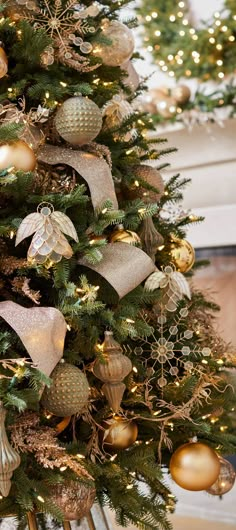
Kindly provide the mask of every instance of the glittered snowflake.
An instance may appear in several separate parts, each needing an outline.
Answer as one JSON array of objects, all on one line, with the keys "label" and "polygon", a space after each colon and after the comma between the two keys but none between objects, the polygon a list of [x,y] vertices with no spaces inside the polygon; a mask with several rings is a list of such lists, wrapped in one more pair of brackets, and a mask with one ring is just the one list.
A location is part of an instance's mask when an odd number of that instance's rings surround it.
[{"label": "glittered snowflake", "polygon": [[[97,29],[87,21],[88,18],[95,17],[99,14],[99,9],[97,5],[93,4],[87,8],[84,8],[74,0],[62,1],[64,0],[38,0],[38,2],[30,0],[17,0],[17,3],[25,6],[26,10],[26,18],[32,22],[35,28],[43,29],[49,34],[53,41],[53,45],[47,48],[42,58],[42,63],[46,66],[53,64],[55,58],[65,65],[69,66],[78,71],[91,71],[100,65],[95,65],[91,66],[86,55],[90,53],[93,49],[92,44],[84,39],[85,35],[93,34]],[[75,48],[80,50],[81,54]]]}]

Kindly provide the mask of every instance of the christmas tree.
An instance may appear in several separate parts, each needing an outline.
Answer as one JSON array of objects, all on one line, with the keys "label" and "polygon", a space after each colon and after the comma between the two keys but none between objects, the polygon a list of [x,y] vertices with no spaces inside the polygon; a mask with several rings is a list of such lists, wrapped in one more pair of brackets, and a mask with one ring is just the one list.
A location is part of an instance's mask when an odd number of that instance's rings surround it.
[{"label": "christmas tree", "polygon": [[172,151],[155,137],[153,123],[149,115],[134,110],[133,101],[142,88],[131,60],[134,52],[133,19],[121,22],[121,10],[128,0],[76,3],[72,0],[10,0],[1,5],[0,161],[1,207],[0,240],[1,247],[0,358],[1,429],[0,446],[0,518],[15,513],[21,529],[35,521],[35,513],[41,528],[47,529],[65,520],[76,520],[88,513],[95,499],[115,511],[118,523],[124,527],[131,522],[143,529],[169,529],[168,512],[174,509],[175,499],[163,479],[163,470],[170,468],[174,480],[188,490],[207,490],[214,494],[224,494],[227,489],[219,480],[227,467],[229,490],[236,475],[219,456],[235,452],[236,438],[233,433],[235,397],[227,370],[234,365],[235,359],[229,348],[214,331],[214,311],[218,309],[190,284],[195,259],[194,250],[185,238],[186,226],[202,220],[181,208],[182,192],[188,181],[176,174],[165,183],[160,172],[167,164],[162,157]]}]

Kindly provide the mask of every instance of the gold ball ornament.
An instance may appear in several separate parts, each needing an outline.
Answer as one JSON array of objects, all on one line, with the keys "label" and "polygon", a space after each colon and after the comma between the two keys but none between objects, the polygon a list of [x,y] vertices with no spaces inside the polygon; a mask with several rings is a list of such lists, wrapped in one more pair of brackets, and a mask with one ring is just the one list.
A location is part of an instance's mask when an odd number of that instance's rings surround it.
[{"label": "gold ball ornament", "polygon": [[17,142],[4,144],[0,146],[0,170],[6,169],[13,166],[16,170],[21,170],[26,172],[34,170],[37,162],[34,152],[28,144],[22,140],[18,140]]},{"label": "gold ball ornament", "polygon": [[173,97],[169,96],[164,96],[163,94],[163,97],[155,102],[156,108],[157,111],[160,116],[166,119],[169,119],[175,116],[177,112],[177,106],[176,101]]},{"label": "gold ball ornament", "polygon": [[68,521],[74,520],[78,520],[82,518],[87,515],[91,508],[94,502],[96,494],[96,490],[92,487],[87,485],[82,482],[71,481],[66,482],[63,484],[58,484],[51,487],[51,491],[50,500],[54,503],[59,506],[64,515],[64,519]]},{"label": "gold ball ornament", "polygon": [[87,404],[89,395],[89,387],[87,379],[83,372],[77,368],[77,367],[67,363],[59,363],[53,371],[51,375],[52,383],[50,387],[46,387],[43,393],[41,401],[44,408],[51,413],[57,416],[63,417],[81,413]]},{"label": "gold ball ornament", "polygon": [[178,85],[172,89],[171,94],[172,96],[179,105],[184,104],[188,102],[191,96],[191,91],[187,85]]},{"label": "gold ball ornament", "polygon": [[3,48],[1,46],[0,49],[0,78],[2,78],[7,74],[8,70],[8,59],[6,54]]},{"label": "gold ball ornament", "polygon": [[[158,202],[164,193],[165,187],[163,179],[159,171],[151,166],[142,164],[144,165],[137,165],[133,166],[130,170],[132,174],[136,178],[134,183],[129,189],[126,185],[124,188],[124,197],[131,200],[139,197],[145,202],[149,203],[152,202]],[[139,179],[145,182],[159,191],[156,192],[144,188],[140,182],[139,184]]]},{"label": "gold ball ornament", "polygon": [[171,457],[170,466],[170,472],[173,480],[182,488],[191,491],[200,491],[205,490],[214,484],[218,477],[220,472],[220,462],[218,457],[214,450],[202,443],[198,442],[192,442],[180,446]]},{"label": "gold ball ornament", "polygon": [[125,230],[123,226],[124,225],[118,225],[118,226],[111,235],[110,238],[110,242],[114,243],[115,242],[121,242],[137,246],[141,246],[141,241],[139,235],[134,232],[129,230]]},{"label": "gold ball ornament", "polygon": [[100,439],[103,449],[108,452],[112,452],[116,451],[123,450],[129,447],[136,441],[138,434],[138,427],[134,422],[119,416],[114,416],[102,422],[102,428],[104,428],[100,430]]},{"label": "gold ball ornament", "polygon": [[231,463],[223,458],[219,457],[220,465],[220,472],[218,477],[216,481],[211,487],[207,489],[207,493],[212,494],[210,495],[220,496],[225,494],[229,492],[233,487],[235,483],[236,476],[234,468]]},{"label": "gold ball ornament", "polygon": [[171,245],[171,250],[170,254],[171,256],[171,260],[179,272],[184,273],[188,272],[193,266],[195,261],[195,253],[194,249],[190,243],[186,240],[182,240],[177,238],[174,238]]},{"label": "gold ball ornament", "polygon": [[55,124],[57,131],[62,138],[73,145],[82,145],[91,142],[100,132],[102,125],[102,113],[98,106],[90,99],[80,96],[76,96],[68,99],[64,102],[58,110],[55,117]]},{"label": "gold ball ornament", "polygon": [[94,55],[101,58],[104,64],[108,66],[120,66],[129,60],[133,53],[135,45],[133,34],[131,30],[127,26],[122,23],[118,21],[114,21],[104,20],[102,27],[102,35],[107,38],[111,42],[105,44],[99,43],[94,47],[93,52]]}]

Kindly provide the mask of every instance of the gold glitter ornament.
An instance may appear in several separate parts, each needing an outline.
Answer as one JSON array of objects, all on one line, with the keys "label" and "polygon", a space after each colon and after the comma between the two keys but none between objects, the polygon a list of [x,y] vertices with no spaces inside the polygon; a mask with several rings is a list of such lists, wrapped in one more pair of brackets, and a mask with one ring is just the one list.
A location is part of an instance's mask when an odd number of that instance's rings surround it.
[{"label": "gold glitter ornament", "polygon": [[118,21],[110,21],[105,19],[102,24],[102,35],[108,39],[109,39],[110,43],[99,43],[93,48],[93,53],[96,57],[100,57],[105,65],[110,66],[120,66],[124,63],[128,61],[132,55],[134,51],[135,43],[132,31],[128,27],[122,23]]},{"label": "gold glitter ornament", "polygon": [[191,96],[191,91],[187,85],[178,85],[172,89],[171,94],[177,103],[181,105],[187,103],[189,100]]},{"label": "gold glitter ornament", "polygon": [[60,136],[66,141],[74,145],[82,145],[91,142],[100,132],[102,125],[102,113],[98,106],[90,99],[80,96],[76,96],[66,100],[57,111],[55,118],[55,126]]},{"label": "gold glitter ornament", "polygon": [[0,78],[2,78],[7,74],[8,68],[8,61],[7,56],[3,48],[1,46],[0,49]]},{"label": "gold glitter ornament", "polygon": [[171,250],[170,252],[171,260],[179,272],[184,273],[188,272],[193,266],[195,261],[195,253],[194,249],[190,243],[186,240],[182,240],[177,238],[172,238]]},{"label": "gold glitter ornament", "polygon": [[86,406],[88,402],[89,392],[89,387],[87,379],[83,372],[75,366],[68,363],[59,363],[53,371],[51,375],[52,383],[50,387],[46,387],[43,393],[41,401],[42,405],[46,410],[55,415],[60,417],[69,416],[76,414],[80,414]]},{"label": "gold glitter ornament", "polygon": [[88,514],[95,500],[96,492],[95,487],[87,485],[82,482],[72,480],[64,483],[51,486],[50,491],[50,501],[58,505],[62,512],[66,521],[79,520]]},{"label": "gold glitter ornament", "polygon": [[219,457],[220,465],[220,472],[218,477],[216,481],[211,487],[207,489],[207,493],[211,494],[212,495],[216,495],[221,496],[229,492],[233,487],[235,483],[236,476],[234,468],[231,463],[223,458]]},{"label": "gold glitter ornament", "polygon": [[0,492],[3,497],[7,497],[10,491],[11,487],[11,479],[13,472],[20,464],[20,457],[16,451],[12,448],[8,440],[5,428],[6,409],[3,406],[2,402],[0,402]]},{"label": "gold glitter ornament", "polygon": [[111,418],[107,419],[102,422],[102,428],[99,433],[100,439],[103,449],[107,452],[112,452],[116,451],[123,450],[129,447],[136,441],[138,434],[138,428],[136,424],[132,421],[119,416],[114,416]]},{"label": "gold glitter ornament", "polygon": [[63,233],[69,236],[78,242],[78,237],[74,226],[71,220],[63,212],[55,211],[52,204],[46,202],[39,205],[36,213],[29,214],[22,222],[19,227],[17,232],[15,245],[17,246],[20,243],[26,238],[35,233],[27,254],[27,259],[34,264],[44,264],[47,266],[57,263],[64,257],[70,259],[73,254],[72,248],[63,234]]},{"label": "gold glitter ornament", "polygon": [[112,233],[110,237],[110,242],[114,243],[115,242],[121,242],[126,243],[130,245],[141,246],[141,241],[139,235],[134,232],[129,230],[125,230],[122,224],[121,224],[116,227],[116,229]]},{"label": "gold glitter ornament", "polygon": [[185,444],[179,447],[174,453],[171,458],[170,465],[170,470],[172,478],[178,485],[184,489],[191,491],[201,491],[207,489],[214,484],[218,477],[220,472],[220,462],[216,452],[205,444],[198,442],[190,442],[192,443]]}]

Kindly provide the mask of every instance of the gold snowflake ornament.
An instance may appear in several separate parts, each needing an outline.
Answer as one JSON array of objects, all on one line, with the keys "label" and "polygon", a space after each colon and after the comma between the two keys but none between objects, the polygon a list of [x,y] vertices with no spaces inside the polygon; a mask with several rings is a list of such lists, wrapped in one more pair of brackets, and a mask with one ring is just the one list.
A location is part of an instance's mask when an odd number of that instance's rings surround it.
[{"label": "gold snowflake ornament", "polygon": [[28,261],[33,264],[43,264],[48,267],[55,263],[58,263],[64,257],[68,259],[72,257],[73,253],[72,248],[63,234],[63,233],[69,236],[78,242],[78,237],[74,226],[71,220],[63,213],[58,211],[54,211],[52,204],[44,202],[40,204],[37,209],[37,212],[30,214],[22,221],[17,232],[15,245],[16,246],[26,238],[34,234],[32,241],[27,254]]},{"label": "gold snowflake ornament", "polygon": [[[17,0],[17,3],[25,6],[26,10],[25,18],[34,23],[34,27],[44,29],[50,36],[53,42],[53,46],[49,46],[44,53],[42,57],[42,63],[46,66],[53,64],[55,58],[63,64],[72,68],[78,71],[90,71],[96,69],[100,64],[90,66],[87,56],[92,50],[93,46],[89,41],[85,41],[84,37],[95,32],[96,28],[87,21],[87,18],[96,17],[100,11],[97,5],[93,4],[87,8],[83,9],[81,5],[74,0],[38,0],[38,2],[30,0]],[[80,54],[75,48],[80,49]]]}]

